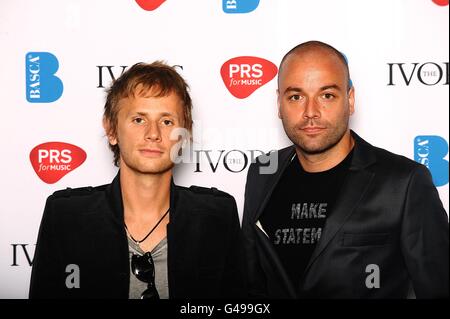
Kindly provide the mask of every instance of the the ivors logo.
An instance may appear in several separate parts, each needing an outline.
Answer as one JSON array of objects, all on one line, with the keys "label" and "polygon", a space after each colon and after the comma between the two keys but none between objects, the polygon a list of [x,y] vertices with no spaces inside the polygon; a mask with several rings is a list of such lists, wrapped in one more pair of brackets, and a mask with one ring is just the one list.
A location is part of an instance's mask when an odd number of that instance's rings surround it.
[{"label": "the ivors logo", "polygon": [[60,142],[47,142],[34,147],[30,153],[30,160],[33,168],[40,179],[46,183],[51,184],[55,183],[61,179],[61,178],[81,165],[86,159],[86,152],[77,146],[71,144]]},{"label": "the ivors logo", "polygon": [[233,96],[237,98],[243,99],[248,97],[256,90],[273,79],[278,71],[277,66],[268,60],[262,58],[249,56],[242,56],[233,58],[224,63],[221,68],[221,75],[225,85]]},{"label": "the ivors logo", "polygon": [[136,3],[143,9],[147,11],[152,11],[158,8],[161,4],[165,2],[167,0],[136,0]]}]

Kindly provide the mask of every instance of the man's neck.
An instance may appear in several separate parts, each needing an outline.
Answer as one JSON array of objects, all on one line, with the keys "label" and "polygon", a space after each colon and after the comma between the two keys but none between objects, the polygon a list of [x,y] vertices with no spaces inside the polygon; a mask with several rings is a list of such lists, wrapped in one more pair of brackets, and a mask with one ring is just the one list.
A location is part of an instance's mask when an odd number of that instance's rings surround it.
[{"label": "man's neck", "polygon": [[320,172],[328,170],[334,167],[343,161],[353,148],[354,144],[354,140],[349,131],[347,131],[341,140],[335,146],[328,150],[322,153],[316,154],[307,154],[297,148],[296,149],[297,156],[304,170],[312,173],[316,172]]},{"label": "man's neck", "polygon": [[120,180],[122,196],[124,208],[125,219],[141,220],[145,220],[149,218],[162,217],[170,205],[170,188],[172,173],[170,170],[161,174],[144,174],[128,169],[120,169]]}]

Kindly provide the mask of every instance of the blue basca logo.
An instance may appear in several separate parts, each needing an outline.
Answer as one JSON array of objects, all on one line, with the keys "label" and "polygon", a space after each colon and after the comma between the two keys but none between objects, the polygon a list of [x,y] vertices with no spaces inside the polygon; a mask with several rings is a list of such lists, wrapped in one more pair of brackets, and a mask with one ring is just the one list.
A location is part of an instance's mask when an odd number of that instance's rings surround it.
[{"label": "blue basca logo", "polygon": [[448,154],[449,147],[446,140],[440,136],[417,136],[414,141],[414,157],[415,161],[425,165],[431,172],[435,186],[443,186],[449,182],[449,161],[443,158]]},{"label": "blue basca logo", "polygon": [[[340,52],[344,58],[346,62],[347,66],[349,63],[347,56],[342,52]],[[353,83],[350,77],[349,79],[349,83],[348,84],[350,89],[353,85]]]},{"label": "blue basca logo", "polygon": [[260,0],[222,0],[223,4],[223,11],[226,13],[248,13],[255,10],[258,7]]},{"label": "blue basca logo", "polygon": [[56,101],[61,97],[63,90],[63,84],[61,80],[54,75],[59,68],[59,64],[56,56],[48,52],[28,52],[26,55],[26,59],[25,63],[26,67],[26,97],[29,103],[47,103]]}]

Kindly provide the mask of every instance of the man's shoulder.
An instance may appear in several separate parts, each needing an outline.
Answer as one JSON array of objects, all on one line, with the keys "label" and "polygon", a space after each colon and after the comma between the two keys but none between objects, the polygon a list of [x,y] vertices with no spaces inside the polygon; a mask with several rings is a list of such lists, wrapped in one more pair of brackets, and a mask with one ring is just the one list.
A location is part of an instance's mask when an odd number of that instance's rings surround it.
[{"label": "man's shoulder", "polygon": [[209,197],[216,198],[224,198],[233,199],[233,196],[226,192],[220,190],[215,187],[205,187],[194,185],[193,185],[189,187],[179,186],[177,185],[178,190],[188,195],[189,196],[200,198],[205,198]]},{"label": "man's shoulder", "polygon": [[81,212],[93,212],[101,210],[105,207],[105,191],[107,188],[108,184],[95,187],[90,186],[74,188],[68,187],[65,189],[57,190],[47,198],[45,213],[48,216],[52,216],[58,220],[69,218],[79,218]]},{"label": "man's shoulder", "polygon": [[204,211],[222,218],[229,218],[226,216],[233,216],[237,209],[236,203],[234,197],[230,194],[213,187],[205,187],[193,185],[194,186],[186,187],[177,186],[178,192],[178,198],[177,205],[178,205],[184,208],[188,208],[188,211]]},{"label": "man's shoulder", "polygon": [[369,150],[373,154],[375,159],[376,167],[382,171],[384,171],[390,175],[397,176],[406,175],[410,175],[414,172],[419,171],[425,171],[427,170],[425,166],[403,155],[401,155],[380,147],[374,146],[359,137],[359,143],[361,143],[364,149]]},{"label": "man's shoulder", "polygon": [[79,200],[88,199],[99,196],[103,195],[106,189],[110,184],[104,184],[106,185],[94,186],[96,187],[90,186],[74,188],[68,187],[65,189],[58,190],[53,193],[49,198],[56,200],[60,199],[71,200]]},{"label": "man's shoulder", "polygon": [[94,186],[96,187],[90,186],[74,188],[68,187],[65,189],[58,190],[54,192],[52,196],[55,198],[81,197],[86,196],[90,196],[98,194],[103,193],[109,185],[110,184],[104,184],[106,185]]},{"label": "man's shoulder", "polygon": [[377,161],[379,163],[382,165],[393,168],[398,171],[409,172],[416,169],[424,168],[425,167],[421,164],[405,156],[398,154],[392,152],[383,148],[373,146],[374,151],[376,155]]},{"label": "man's shoulder", "polygon": [[[174,218],[178,224],[182,224],[184,221],[192,223],[201,222],[204,226],[208,225],[211,227],[220,227],[224,229],[238,222],[238,214],[236,202],[233,196],[226,192],[220,190],[214,187],[205,187],[193,185],[189,187],[176,186],[176,191],[177,198],[175,202],[175,213],[182,218]],[[208,220],[208,223],[203,224],[204,219]]]}]

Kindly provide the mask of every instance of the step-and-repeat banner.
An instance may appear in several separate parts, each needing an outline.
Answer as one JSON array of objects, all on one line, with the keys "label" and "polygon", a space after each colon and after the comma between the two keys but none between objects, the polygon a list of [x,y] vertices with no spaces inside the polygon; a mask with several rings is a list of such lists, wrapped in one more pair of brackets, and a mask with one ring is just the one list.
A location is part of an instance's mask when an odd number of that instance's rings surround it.
[{"label": "step-and-repeat banner", "polygon": [[371,143],[422,163],[429,168],[444,205],[448,213],[449,55],[449,11],[448,0],[191,0],[63,0],[0,0],[0,53],[2,65],[0,76],[1,117],[0,124],[1,157],[0,200],[0,298],[26,298],[38,230],[46,198],[56,190],[68,187],[94,186],[109,183],[116,173],[101,123],[106,87],[125,70],[136,62],[162,60],[171,65],[179,65],[178,70],[190,85],[194,104],[194,163],[179,165],[175,171],[175,183],[187,186],[194,184],[222,189],[235,196],[242,218],[243,196],[247,169],[255,156],[290,145],[277,116],[276,93],[277,67],[284,54],[295,45],[308,40],[319,40],[331,44],[346,55],[356,91],[356,111],[349,124],[357,133]]}]

